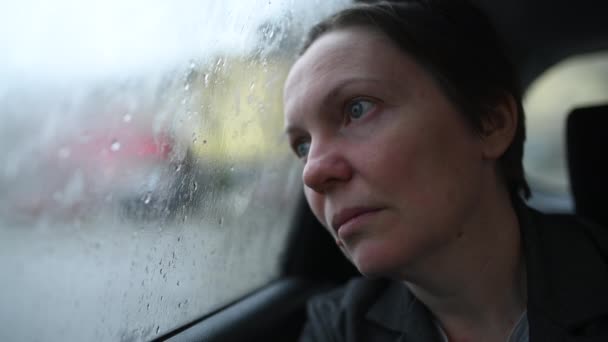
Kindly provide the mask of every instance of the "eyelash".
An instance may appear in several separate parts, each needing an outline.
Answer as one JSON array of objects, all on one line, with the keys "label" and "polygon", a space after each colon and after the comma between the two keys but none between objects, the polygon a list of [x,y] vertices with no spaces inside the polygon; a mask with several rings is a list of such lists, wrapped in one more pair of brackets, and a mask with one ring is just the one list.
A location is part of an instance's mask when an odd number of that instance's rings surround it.
[{"label": "eyelash", "polygon": [[291,145],[293,150],[297,157],[301,159],[306,158],[308,151],[304,155],[299,152],[298,149],[302,144],[308,144],[308,150],[310,147],[310,140],[306,138],[298,138],[294,140],[294,141]]},{"label": "eyelash", "polygon": [[[343,112],[345,124],[348,124],[353,121],[357,121],[366,117],[370,112],[374,110],[377,105],[377,101],[366,97],[357,97],[346,102],[344,106]],[[359,104],[363,103],[369,104],[367,108],[363,108],[362,111],[361,116],[354,118],[350,115],[354,114],[352,112],[353,106]]]},{"label": "eyelash", "polygon": [[[373,111],[378,104],[378,101],[365,97],[358,97],[347,101],[343,107],[345,125],[349,125],[352,121],[356,121],[366,117],[369,113],[369,112]],[[291,145],[293,150],[297,157],[301,159],[305,159],[308,153],[308,149],[310,149],[310,139],[302,137],[294,139],[294,141]],[[369,103],[370,107],[363,112],[361,117],[353,119],[350,115],[353,113],[348,110],[352,110],[352,106],[358,104],[363,103],[361,102]],[[308,144],[306,153],[304,154],[297,150],[304,144]]]}]

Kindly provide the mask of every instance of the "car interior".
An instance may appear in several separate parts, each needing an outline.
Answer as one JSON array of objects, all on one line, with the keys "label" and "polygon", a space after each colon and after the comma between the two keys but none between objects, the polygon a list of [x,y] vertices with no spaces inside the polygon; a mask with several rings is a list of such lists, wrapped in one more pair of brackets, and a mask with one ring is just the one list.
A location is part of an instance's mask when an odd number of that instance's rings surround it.
[{"label": "car interior", "polygon": [[[6,272],[0,272],[0,316],[0,340],[29,341],[53,340],[188,341],[296,341],[306,320],[306,302],[312,296],[336,288],[358,274],[311,212],[302,193],[301,171],[297,166],[288,168],[264,167],[263,150],[252,148],[257,140],[271,135],[270,130],[282,128],[280,99],[273,97],[265,103],[262,87],[281,89],[287,64],[282,51],[293,51],[291,29],[306,29],[295,24],[278,26],[266,23],[256,26],[255,34],[275,50],[254,52],[250,60],[233,56],[216,58],[205,64],[185,59],[186,70],[176,68],[177,80],[158,76],[158,89],[188,94],[188,98],[165,96],[153,86],[145,106],[132,106],[142,99],[129,95],[132,88],[146,88],[145,84],[120,80],[109,93],[95,87],[93,100],[78,100],[76,104],[60,103],[57,108],[72,106],[110,107],[120,116],[107,129],[91,118],[100,113],[87,112],[83,118],[99,131],[117,132],[117,125],[132,125],[153,108],[161,108],[154,119],[141,125],[157,134],[157,138],[126,132],[118,141],[115,136],[86,137],[88,146],[103,145],[103,165],[95,164],[92,171],[78,168],[62,193],[47,195],[54,204],[61,199],[62,207],[52,212],[58,224],[33,224],[30,218],[46,210],[45,201],[23,200],[23,207],[6,205],[21,200],[2,199],[20,192],[11,187],[17,177],[30,173],[13,163],[39,154],[64,159],[74,158],[76,150],[58,146],[58,152],[13,153],[12,147],[30,148],[19,137],[35,136],[39,145],[45,148],[49,129],[23,133],[7,124],[0,132],[6,139],[0,147],[0,161],[5,160],[6,167],[0,170],[0,259],[6,260]],[[608,65],[608,2],[588,0],[577,1],[555,0],[471,0],[487,14],[504,40],[505,48],[515,65],[526,93],[555,69],[579,56],[592,56],[599,64]],[[529,122],[542,126],[557,126],[547,144],[566,169],[565,180],[557,182],[561,191],[554,191],[554,181],[530,181],[532,190],[531,206],[547,212],[572,213],[608,228],[608,212],[604,195],[608,190],[605,131],[608,126],[608,90],[601,90],[597,100],[578,102]],[[3,107],[12,95],[0,85],[0,119],[10,116],[22,128],[21,107],[33,105],[47,118],[44,96],[52,98],[58,86],[51,85],[36,101]],[[95,203],[119,206],[116,216],[101,220],[103,229],[91,229],[79,215],[83,210],[100,216],[102,212]],[[286,1],[290,18],[311,17],[322,2]],[[156,171],[135,171],[117,181],[105,181],[105,176],[120,174],[121,160],[137,163],[140,159]],[[232,124],[196,117],[213,105],[222,112],[242,111]],[[41,192],[36,182],[50,176],[52,167],[41,162],[29,168],[39,170],[23,184]],[[200,221],[209,226],[209,235],[224,244],[219,247],[187,229]],[[279,123],[256,125],[243,108],[251,107]],[[217,1],[216,6],[198,7],[200,13],[221,13],[221,6],[243,7],[245,2]],[[150,153],[126,149],[125,141],[136,140],[141,135]],[[48,129],[71,121],[69,115],[49,113]],[[166,140],[166,126],[177,127],[188,142]],[[215,105],[215,97],[237,98],[225,89],[233,85],[244,99]],[[244,24],[235,19],[229,23],[238,30],[227,38],[241,44]],[[219,88],[199,96],[190,94],[196,84],[214,84]],[[584,76],[577,82],[561,81],[571,89],[588,92]],[[233,77],[219,78],[229,64],[246,80],[242,82]],[[29,32],[0,34],[0,45],[6,37],[44,32],[47,27],[34,27]],[[136,32],[142,28],[130,25],[136,6],[124,16],[125,27]],[[601,71],[586,72],[608,84],[608,66]],[[86,191],[88,181],[100,188],[114,184],[111,192]],[[147,44],[133,39],[121,47],[144,49]],[[567,101],[568,90],[548,98],[550,102]],[[163,10],[151,11],[150,28],[163,16]],[[217,295],[200,284],[232,291],[229,295]],[[179,18],[197,18],[182,8],[172,13]],[[170,50],[187,49],[176,44],[161,50],[169,59]],[[270,179],[261,186],[248,185],[249,179]],[[533,144],[537,131],[530,126],[526,140]],[[152,44],[167,41],[161,33],[152,36]],[[95,53],[113,59],[113,52],[94,49]],[[133,55],[133,63],[124,69],[137,69],[138,55]],[[312,14],[294,5],[307,2]],[[235,137],[246,135],[248,140],[241,147]],[[190,273],[179,277],[170,272],[182,269]],[[126,154],[108,168],[117,152]],[[293,166],[298,162],[294,157],[280,162]],[[70,240],[70,245],[53,244],[56,239]],[[276,252],[265,246],[278,241],[279,248]],[[144,185],[132,186],[133,179],[145,179]],[[149,157],[162,149],[164,158]],[[268,267],[256,258],[273,260]],[[203,261],[213,267],[200,272]],[[544,173],[529,169],[531,178]],[[209,46],[222,45],[214,36]],[[243,158],[253,167],[238,166]],[[69,20],[85,25],[84,17]],[[533,162],[539,159],[534,152],[528,156]],[[225,250],[232,253],[230,259],[221,255]],[[97,201],[79,203],[79,197]],[[45,7],[34,14],[54,11]],[[103,278],[95,272],[107,269]],[[167,228],[167,221],[180,223]],[[277,67],[267,61],[277,58]],[[202,207],[200,217],[192,213]],[[145,248],[138,241],[150,241]],[[204,257],[195,253],[203,248]],[[286,39],[274,41],[278,34]],[[35,57],[20,55],[21,60]],[[60,50],[56,44],[48,50]],[[165,192],[174,197],[163,198]]]},{"label": "car interior", "polygon": [[[337,286],[349,278],[357,275],[357,271],[343,257],[311,213],[302,196],[299,200],[299,210],[283,262],[282,277],[277,281],[255,293],[189,325],[161,337],[156,340],[193,341],[296,340],[305,319],[305,302],[310,296]],[[529,86],[542,73],[561,61],[575,55],[605,50],[608,46],[608,30],[603,13],[608,12],[608,3],[596,1],[585,1],[577,2],[540,0],[536,1],[517,0],[500,2],[485,0],[476,0],[476,4],[489,16],[503,37],[525,87]],[[578,215],[602,225],[608,226],[604,195],[608,188],[604,175],[608,172],[603,161],[606,144],[603,133],[608,123],[608,106],[604,103],[587,107],[575,108],[567,115],[567,130],[561,133],[566,135],[568,169],[575,211]]]}]

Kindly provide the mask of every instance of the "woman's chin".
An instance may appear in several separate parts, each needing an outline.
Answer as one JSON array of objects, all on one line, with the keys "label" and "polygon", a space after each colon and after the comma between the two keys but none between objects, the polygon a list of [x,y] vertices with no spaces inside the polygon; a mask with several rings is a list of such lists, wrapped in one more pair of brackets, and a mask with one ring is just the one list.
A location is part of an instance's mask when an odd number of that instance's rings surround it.
[{"label": "woman's chin", "polygon": [[370,278],[385,277],[391,277],[402,272],[404,266],[404,262],[385,247],[372,244],[361,244],[349,252],[351,261],[359,271],[363,275]]}]

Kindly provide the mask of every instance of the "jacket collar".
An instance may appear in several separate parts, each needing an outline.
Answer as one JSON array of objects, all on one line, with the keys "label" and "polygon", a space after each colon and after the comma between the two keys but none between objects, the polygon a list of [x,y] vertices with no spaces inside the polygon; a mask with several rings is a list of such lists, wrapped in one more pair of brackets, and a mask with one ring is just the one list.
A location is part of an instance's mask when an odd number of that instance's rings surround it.
[{"label": "jacket collar", "polygon": [[416,336],[416,341],[426,342],[429,341],[438,341],[437,330],[433,322],[433,317],[426,307],[419,301],[415,298],[403,283],[396,281],[391,281],[387,288],[371,306],[365,317],[369,320],[389,330],[412,336]]},{"label": "jacket collar", "polygon": [[523,205],[516,206],[521,229],[523,247],[527,269],[528,313],[532,330],[534,320],[542,321],[571,332],[583,327],[589,321],[608,314],[608,263],[599,246],[608,247],[608,234],[603,228],[587,224],[570,215],[544,215]]}]

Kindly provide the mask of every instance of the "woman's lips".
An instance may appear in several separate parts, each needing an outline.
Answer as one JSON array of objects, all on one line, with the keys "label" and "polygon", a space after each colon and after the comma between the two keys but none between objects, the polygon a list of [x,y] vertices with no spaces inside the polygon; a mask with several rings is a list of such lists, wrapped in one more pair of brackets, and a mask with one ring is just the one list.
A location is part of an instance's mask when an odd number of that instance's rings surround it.
[{"label": "woman's lips", "polygon": [[364,218],[381,210],[381,208],[367,207],[355,207],[341,210],[332,218],[331,225],[332,228],[338,235],[342,227],[350,226],[356,222]]}]

